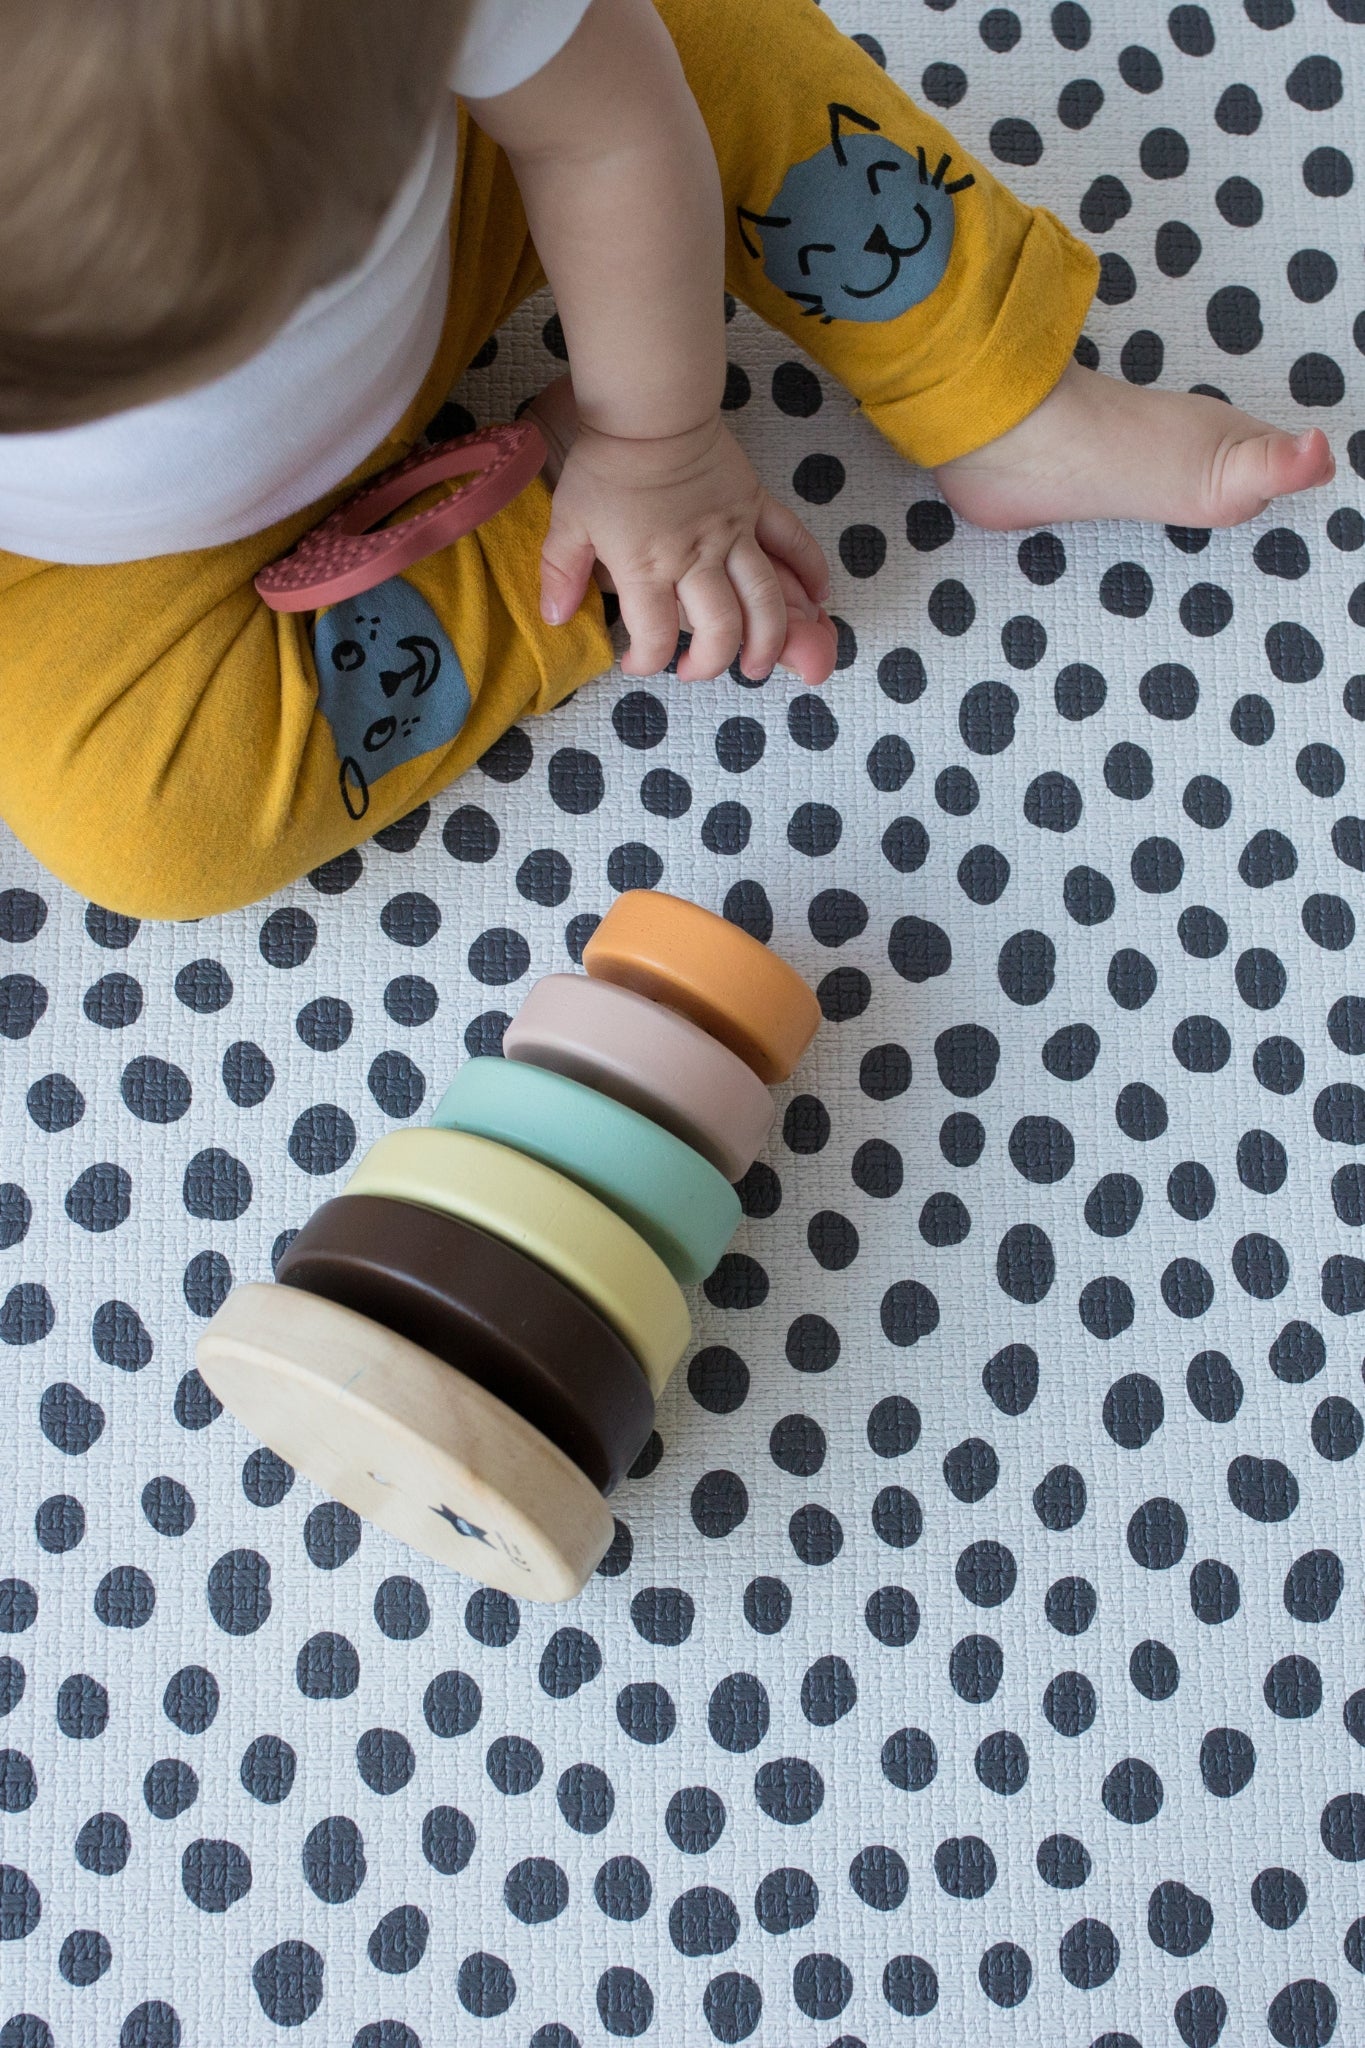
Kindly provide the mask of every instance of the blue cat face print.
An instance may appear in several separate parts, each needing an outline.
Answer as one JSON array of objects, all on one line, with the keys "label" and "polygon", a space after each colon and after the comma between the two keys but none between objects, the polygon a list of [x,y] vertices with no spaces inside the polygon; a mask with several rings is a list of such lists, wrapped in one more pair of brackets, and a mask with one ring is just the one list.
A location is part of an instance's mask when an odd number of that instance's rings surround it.
[{"label": "blue cat face print", "polygon": [[922,147],[913,154],[885,137],[876,123],[847,106],[830,105],[831,144],[816,155],[791,168],[767,213],[738,209],[740,231],[749,254],[762,263],[769,280],[811,316],[827,324],[837,318],[865,322],[893,320],[928,298],[945,275],[954,236],[954,196],[975,183],[971,175],[948,181],[951,158],[944,154],[932,171]]},{"label": "blue cat face print", "polygon": [[320,708],[331,728],[340,765],[339,789],[350,816],[359,820],[368,808],[370,784],[389,770],[448,743],[458,734],[470,712],[471,699],[465,673],[447,633],[418,590],[398,576],[374,589],[330,609],[317,618],[313,639]]}]

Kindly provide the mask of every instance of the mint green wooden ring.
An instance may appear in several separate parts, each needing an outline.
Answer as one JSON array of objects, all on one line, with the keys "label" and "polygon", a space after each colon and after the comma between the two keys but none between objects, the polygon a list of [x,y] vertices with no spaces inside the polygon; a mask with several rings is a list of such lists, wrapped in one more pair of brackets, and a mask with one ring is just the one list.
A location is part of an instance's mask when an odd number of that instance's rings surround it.
[{"label": "mint green wooden ring", "polygon": [[579,1183],[627,1222],[646,1240],[681,1283],[697,1283],[712,1271],[741,1220],[741,1205],[732,1187],[702,1155],[645,1117],[597,1091],[551,1071],[496,1058],[474,1058],[459,1069],[436,1110],[433,1124],[493,1140],[534,1158]]}]

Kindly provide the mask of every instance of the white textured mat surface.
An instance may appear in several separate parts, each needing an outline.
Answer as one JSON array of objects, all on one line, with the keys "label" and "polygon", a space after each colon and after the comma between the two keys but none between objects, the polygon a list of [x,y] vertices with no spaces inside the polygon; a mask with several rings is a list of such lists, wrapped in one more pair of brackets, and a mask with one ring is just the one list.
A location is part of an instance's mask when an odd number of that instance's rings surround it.
[{"label": "white textured mat surface", "polygon": [[[10,841],[0,856],[0,1399],[0,1580],[0,2043],[5,2048],[259,2048],[287,2037],[357,2048],[585,2048],[611,2038],[787,2044],[1346,2045],[1365,2040],[1365,1572],[1360,1311],[1365,1310],[1365,976],[1361,968],[1365,568],[1359,0],[1009,10],[868,0],[837,13],[1021,187],[1093,233],[1107,260],[1089,331],[1104,367],[1180,387],[1201,382],[1334,437],[1338,484],[1228,536],[1115,527],[997,538],[959,529],[848,407],[742,313],[731,328],[735,423],[772,487],[797,491],[834,558],[847,664],[826,692],[605,682],[506,744],[426,815],[256,910],[198,926],[131,929],[63,893]],[[491,1049],[532,977],[566,967],[615,888],[656,879],[761,931],[819,985],[829,1022],[789,1098],[734,1252],[698,1304],[696,1354],[663,1403],[653,1470],[622,1488],[613,1566],[571,1610],[517,1610],[357,1527],[252,1444],[187,1375],[194,1336],[231,1278],[252,1278],[381,1130],[429,1110],[464,1049]],[[535,307],[460,395],[479,418],[502,417],[550,372]]]}]

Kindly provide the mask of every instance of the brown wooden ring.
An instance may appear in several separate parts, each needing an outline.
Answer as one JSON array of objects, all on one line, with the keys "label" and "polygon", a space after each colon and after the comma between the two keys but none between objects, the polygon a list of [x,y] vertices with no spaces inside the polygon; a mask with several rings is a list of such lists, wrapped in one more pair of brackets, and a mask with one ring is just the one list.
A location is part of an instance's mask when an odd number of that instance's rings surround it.
[{"label": "brown wooden ring", "polygon": [[384,1326],[443,1360],[510,1407],[568,1455],[605,1495],[616,1488],[648,1438],[654,1419],[654,1400],[637,1361],[608,1325],[557,1279],[508,1245],[447,1215],[379,1197],[340,1195],[318,1209],[281,1257],[276,1281],[322,1296]]}]

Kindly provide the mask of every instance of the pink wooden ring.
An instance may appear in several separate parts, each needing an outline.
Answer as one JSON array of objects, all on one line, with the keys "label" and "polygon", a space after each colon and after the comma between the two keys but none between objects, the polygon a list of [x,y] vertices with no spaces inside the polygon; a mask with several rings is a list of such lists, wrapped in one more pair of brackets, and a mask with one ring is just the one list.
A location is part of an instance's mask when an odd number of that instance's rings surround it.
[{"label": "pink wooden ring", "polygon": [[576,975],[553,975],[536,982],[504,1036],[503,1051],[509,1059],[544,1068],[581,1083],[647,1117],[698,1151],[732,1183],[746,1174],[766,1139],[776,1111],[773,1096],[743,1060],[687,1018],[645,997],[610,983]]},{"label": "pink wooden ring", "polygon": [[[417,450],[375,478],[304,537],[291,553],[260,571],[254,585],[266,604],[277,612],[300,612],[329,606],[378,586],[404,569],[458,540],[508,505],[542,469],[547,453],[545,441],[533,422],[502,425]],[[477,480],[460,492],[392,527],[369,530],[434,484],[477,471]]]}]

